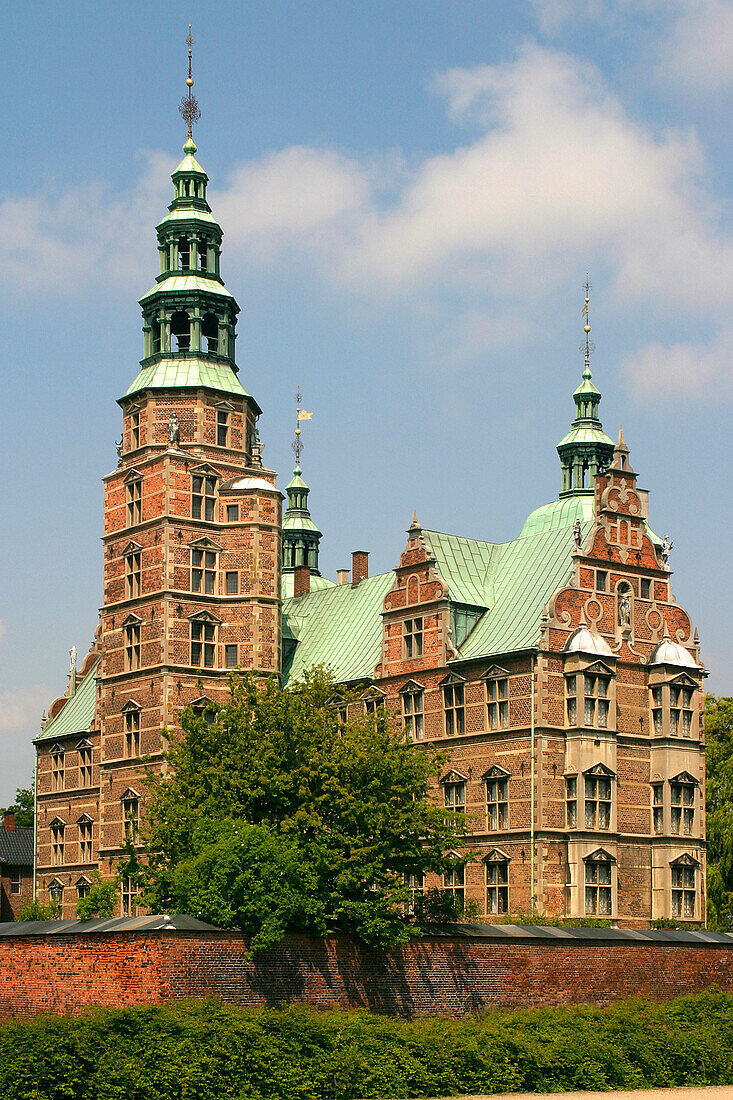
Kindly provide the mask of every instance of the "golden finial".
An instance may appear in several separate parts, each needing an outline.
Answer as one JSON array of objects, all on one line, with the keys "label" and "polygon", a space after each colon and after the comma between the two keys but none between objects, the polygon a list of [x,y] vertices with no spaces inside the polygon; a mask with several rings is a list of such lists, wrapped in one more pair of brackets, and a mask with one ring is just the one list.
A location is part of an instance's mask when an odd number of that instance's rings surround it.
[{"label": "golden finial", "polygon": [[300,457],[303,447],[301,436],[300,422],[303,420],[310,420],[314,414],[301,408],[302,395],[298,384],[296,395],[296,419],[295,440],[292,446],[296,456],[296,464],[297,472],[300,473]]},{"label": "golden finial", "polygon": [[187,126],[187,140],[192,142],[192,125],[200,120],[201,114],[196,98],[192,95],[192,89],[194,82],[192,76],[192,47],[194,40],[192,34],[191,24],[190,23],[186,41],[188,48],[188,76],[186,82],[188,90],[187,95],[182,98],[178,108]]},{"label": "golden finial", "polygon": [[585,336],[585,343],[580,345],[580,350],[585,350],[585,367],[583,377],[587,379],[591,378],[590,365],[590,355],[595,348],[592,342],[589,338],[591,327],[589,321],[589,297],[591,286],[589,279],[589,273],[587,270],[586,275],[586,282],[584,285],[585,297],[582,315],[585,320],[584,330]]}]

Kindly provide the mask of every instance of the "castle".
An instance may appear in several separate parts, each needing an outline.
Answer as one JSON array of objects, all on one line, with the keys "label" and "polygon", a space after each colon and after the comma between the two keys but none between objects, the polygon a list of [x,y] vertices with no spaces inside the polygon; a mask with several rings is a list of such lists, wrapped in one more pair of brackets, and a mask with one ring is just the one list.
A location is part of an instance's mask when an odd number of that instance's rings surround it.
[{"label": "castle", "polygon": [[[570,917],[594,916],[641,928],[662,917],[701,923],[705,914],[704,746],[701,719],[704,671],[689,615],[675,602],[670,586],[669,547],[649,527],[648,494],[639,487],[621,431],[615,444],[603,430],[589,363],[586,295],[586,357],[570,430],[558,445],[562,485],[557,499],[532,511],[515,540],[500,544],[427,530],[413,517],[404,551],[394,571],[369,577],[367,553],[359,550],[336,584],[319,574],[319,542],[299,461],[288,486],[285,512],[274,472],[263,465],[257,422],[261,409],[239,380],[235,351],[238,305],[220,276],[222,232],[207,201],[208,176],[196,158],[191,110],[183,159],[172,175],[173,199],[157,230],[159,274],[141,301],[145,350],[139,371],[119,401],[123,417],[118,466],[104,477],[103,600],[93,645],[77,669],[73,658],[68,692],[53,703],[37,739],[37,889],[40,900],[54,898],[69,918],[97,872],[109,877],[143,811],[142,767],[163,769],[168,735],[185,706],[205,709],[226,699],[228,674],[237,667],[294,681],[311,665],[325,663],[359,701],[336,697],[334,706],[394,710],[412,739],[451,747],[451,758],[435,796],[468,815],[476,859],[437,882],[411,881],[414,892],[434,885],[476,902],[490,921],[521,910]],[[122,880],[118,913],[136,914],[135,883]]]}]

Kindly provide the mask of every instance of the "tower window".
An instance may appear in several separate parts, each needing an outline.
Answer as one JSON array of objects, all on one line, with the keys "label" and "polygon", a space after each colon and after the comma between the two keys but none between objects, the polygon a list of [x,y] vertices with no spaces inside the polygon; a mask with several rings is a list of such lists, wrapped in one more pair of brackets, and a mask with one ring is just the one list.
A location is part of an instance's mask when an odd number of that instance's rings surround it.
[{"label": "tower window", "polygon": [[220,408],[217,412],[217,445],[223,447],[228,446],[229,436],[229,412]]},{"label": "tower window", "polygon": [[135,449],[140,446],[140,416],[139,412],[134,412],[131,417],[131,432],[132,448]]},{"label": "tower window", "polygon": [[683,833],[690,836],[693,832],[694,820],[694,784],[678,779],[670,781],[671,801],[671,832],[675,834]]},{"label": "tower window", "polygon": [[137,912],[137,908],[136,901],[139,891],[132,877],[126,876],[122,878],[120,886],[121,892],[122,916],[125,917],[135,916]]},{"label": "tower window", "polygon": [[139,840],[140,807],[140,802],[138,797],[129,791],[122,799],[122,805],[124,824],[125,837],[135,842]]},{"label": "tower window", "polygon": [[656,834],[660,834],[664,832],[664,785],[661,783],[652,784],[652,793],[653,829]]},{"label": "tower window", "polygon": [[486,684],[488,729],[492,731],[508,727],[509,723],[508,678],[486,680]]},{"label": "tower window", "polygon": [[196,620],[191,622],[191,664],[197,667],[214,667],[215,641],[215,624],[208,621]]},{"label": "tower window", "polygon": [[585,726],[590,727],[607,728],[610,702],[608,697],[610,678],[605,676],[585,673],[584,678],[585,706],[584,710]]},{"label": "tower window", "polygon": [[190,242],[185,237],[178,240],[178,250],[179,270],[188,270],[190,267]]},{"label": "tower window", "polygon": [[176,341],[176,346],[174,350],[181,352],[188,352],[190,349],[191,337],[191,328],[190,319],[188,313],[184,311],[175,311],[171,318],[171,335]]},{"label": "tower window", "polygon": [[192,479],[192,518],[213,521],[215,505],[215,491],[216,481],[214,477],[194,475]]},{"label": "tower window", "polygon": [[153,319],[151,326],[151,331],[152,353],[154,354],[160,352],[162,347],[161,328],[161,323],[159,319]]},{"label": "tower window", "polygon": [[610,861],[590,858],[585,862],[585,914],[592,916],[610,916],[612,912],[612,870]]},{"label": "tower window", "polygon": [[403,626],[403,652],[406,659],[421,656],[423,652],[423,617],[416,617],[404,621]]},{"label": "tower window", "polygon": [[140,754],[140,730],[141,718],[140,709],[136,708],[125,711],[124,717],[125,737],[124,749],[126,758],[138,758]]},{"label": "tower window", "polygon": [[672,866],[672,916],[677,917],[682,917],[694,920],[695,913],[696,891],[696,870],[694,866]]},{"label": "tower window", "polygon": [[52,768],[52,789],[56,791],[64,790],[65,780],[64,755],[62,748],[57,748],[52,754],[51,758]]},{"label": "tower window", "polygon": [[566,779],[566,819],[568,828],[577,828],[577,776],[568,776]]},{"label": "tower window", "polygon": [[125,671],[133,671],[139,669],[141,658],[141,629],[139,620],[125,624],[124,628],[125,660]]},{"label": "tower window", "polygon": [[213,594],[215,590],[216,564],[216,554],[212,551],[205,551],[194,548],[191,552],[191,590],[198,593],[203,591],[207,594]]},{"label": "tower window", "polygon": [[227,522],[238,522],[239,518],[239,506],[235,504],[234,505],[228,504],[226,510]]},{"label": "tower window", "polygon": [[126,491],[127,499],[127,520],[128,526],[137,524],[141,522],[142,514],[142,478],[137,478],[127,483]]},{"label": "tower window", "polygon": [[210,353],[218,353],[219,349],[219,324],[218,319],[213,313],[205,313],[202,319],[202,338],[206,340],[206,351]]},{"label": "tower window", "polygon": [[402,694],[403,727],[409,740],[422,740],[424,735],[423,720],[423,690],[413,690]]},{"label": "tower window", "polygon": [[610,830],[612,793],[611,780],[609,776],[586,774],[584,778],[585,806],[585,828]]},{"label": "tower window", "polygon": [[465,730],[464,683],[443,685],[445,724],[445,732],[447,736],[453,736],[463,734]]},{"label": "tower window", "polygon": [[198,256],[198,269],[202,271],[207,271],[207,247],[205,242],[198,242],[198,246],[197,250]]},{"label": "tower window", "polygon": [[128,599],[135,598],[141,595],[141,551],[136,551],[127,555],[125,560],[126,572],[126,594]]},{"label": "tower window", "polygon": [[641,578],[640,583],[640,594],[641,598],[646,599],[650,598],[651,581],[647,578]]}]

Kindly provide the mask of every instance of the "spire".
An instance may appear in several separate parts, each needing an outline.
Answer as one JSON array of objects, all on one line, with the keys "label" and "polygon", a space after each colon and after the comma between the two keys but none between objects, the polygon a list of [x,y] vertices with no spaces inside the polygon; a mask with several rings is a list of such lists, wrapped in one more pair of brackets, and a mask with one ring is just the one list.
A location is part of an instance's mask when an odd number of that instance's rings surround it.
[{"label": "spire", "polygon": [[193,142],[192,131],[193,124],[200,120],[201,115],[197,100],[192,93],[194,81],[192,77],[192,47],[194,40],[190,23],[186,40],[188,48],[188,76],[186,81],[187,87],[187,94],[180,101],[179,110],[184,120],[187,124],[187,141],[184,147],[184,151],[188,151],[188,145],[192,146],[191,152],[196,152],[196,147]]},{"label": "spire", "polygon": [[292,574],[298,566],[308,566],[312,575],[319,576],[318,558],[321,533],[312,520],[308,507],[309,488],[302,476],[301,455],[304,448],[300,423],[311,419],[313,414],[301,408],[302,395],[298,384],[296,395],[296,419],[295,438],[292,444],[296,460],[292,479],[286,487],[288,502],[283,518],[282,546],[283,550],[283,575]]},{"label": "spire", "polygon": [[590,337],[591,330],[589,312],[591,286],[587,272],[584,287],[584,304],[582,309],[584,340],[580,347],[584,354],[584,366],[581,383],[574,391],[575,415],[570,431],[557,446],[562,468],[562,485],[560,497],[592,492],[596,474],[606,467],[612,459],[614,448],[613,442],[603,431],[599,416],[600,392],[593,382],[589,359],[595,349]]}]

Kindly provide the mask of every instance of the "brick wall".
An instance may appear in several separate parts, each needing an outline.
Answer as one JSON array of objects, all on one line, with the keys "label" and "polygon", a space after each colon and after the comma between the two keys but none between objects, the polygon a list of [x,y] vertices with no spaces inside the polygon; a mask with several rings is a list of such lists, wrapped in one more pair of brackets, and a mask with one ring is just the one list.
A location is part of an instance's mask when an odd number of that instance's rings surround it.
[{"label": "brick wall", "polygon": [[386,952],[371,952],[340,936],[320,940],[293,935],[253,964],[247,960],[245,939],[236,932],[163,930],[22,935],[0,925],[0,1018],[44,1012],[75,1013],[90,1005],[125,1006],[192,997],[215,997],[232,1004],[255,1007],[303,1003],[322,1009],[363,1007],[386,1014],[408,1016],[431,1014],[457,1017],[479,1013],[492,1006],[517,1007],[587,1003],[601,1005],[632,996],[662,1000],[714,986],[733,991],[733,936],[680,933],[631,934],[612,930],[483,929],[477,936],[426,937]]}]

